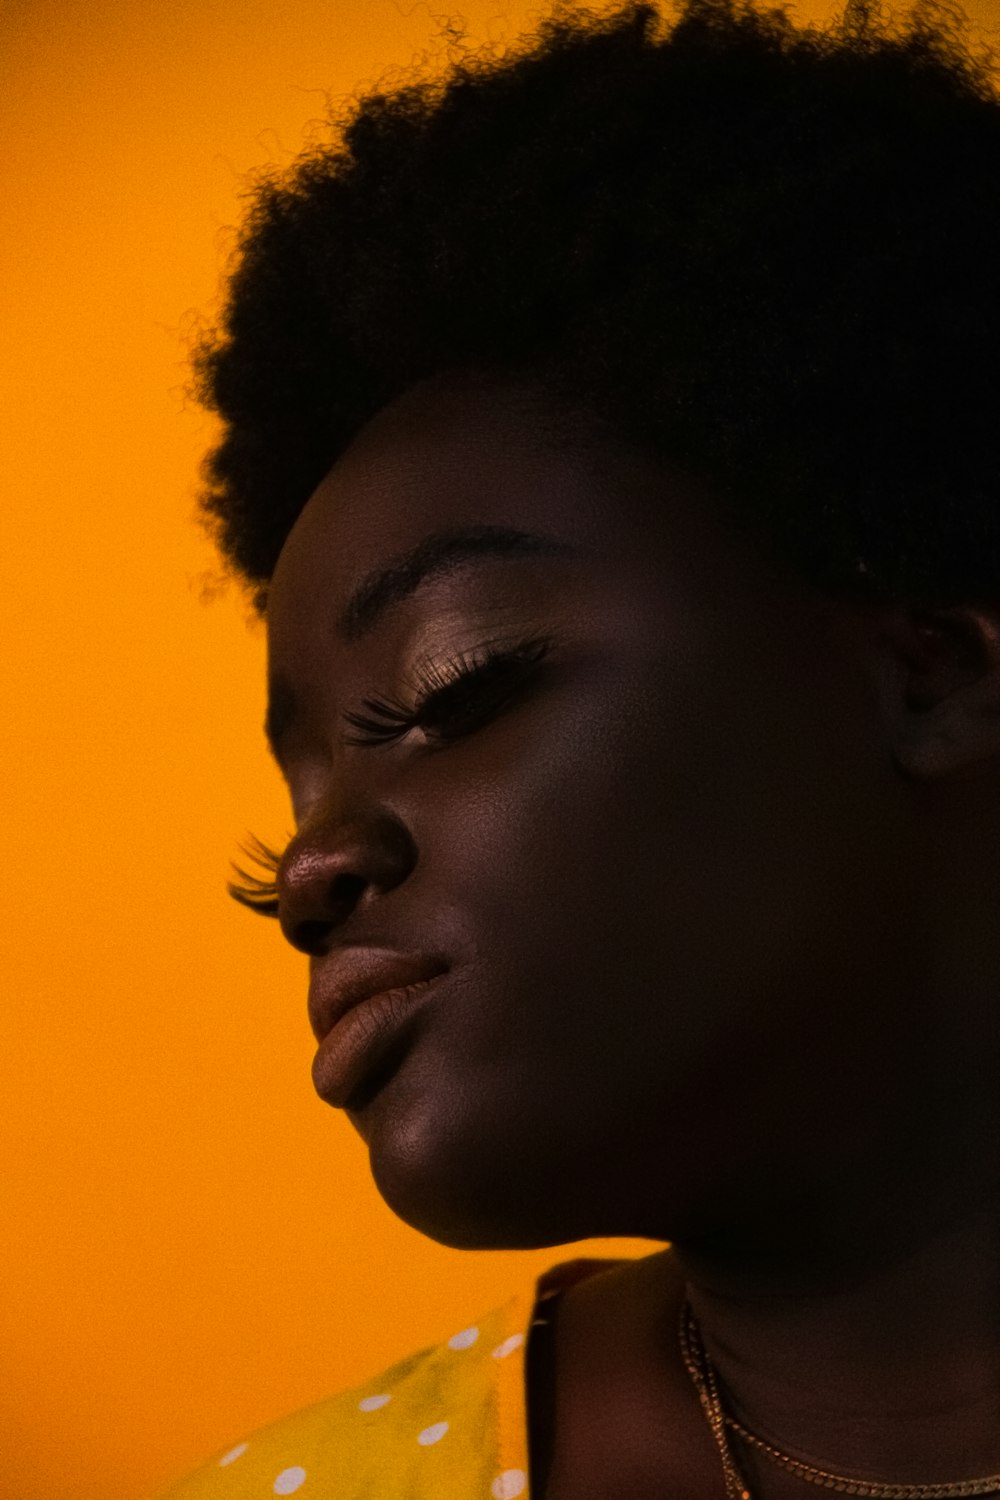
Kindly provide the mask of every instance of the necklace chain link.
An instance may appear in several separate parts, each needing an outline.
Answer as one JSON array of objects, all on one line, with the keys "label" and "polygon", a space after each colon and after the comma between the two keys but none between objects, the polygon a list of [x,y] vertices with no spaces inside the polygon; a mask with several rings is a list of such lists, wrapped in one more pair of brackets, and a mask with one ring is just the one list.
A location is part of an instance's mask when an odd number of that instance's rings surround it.
[{"label": "necklace chain link", "polygon": [[735,1462],[726,1433],[728,1427],[774,1462],[807,1481],[843,1493],[872,1497],[882,1500],[944,1500],[948,1497],[977,1496],[1000,1494],[1000,1474],[984,1478],[939,1484],[907,1484],[863,1482],[840,1476],[803,1463],[781,1452],[754,1434],[723,1410],[715,1371],[702,1341],[693,1309],[686,1295],[682,1301],[679,1332],[684,1361],[695,1386],[720,1453],[726,1482],[727,1500],[752,1500],[751,1493]]}]

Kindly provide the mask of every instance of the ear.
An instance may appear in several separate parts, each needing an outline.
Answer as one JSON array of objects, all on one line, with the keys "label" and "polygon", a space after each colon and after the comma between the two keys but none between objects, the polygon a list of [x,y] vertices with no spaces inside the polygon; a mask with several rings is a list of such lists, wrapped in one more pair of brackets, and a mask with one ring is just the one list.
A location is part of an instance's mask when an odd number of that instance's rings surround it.
[{"label": "ear", "polygon": [[878,633],[878,679],[895,765],[906,776],[924,779],[953,776],[964,778],[994,772],[1000,778],[1000,608],[968,607],[929,610],[897,605],[881,614]]}]

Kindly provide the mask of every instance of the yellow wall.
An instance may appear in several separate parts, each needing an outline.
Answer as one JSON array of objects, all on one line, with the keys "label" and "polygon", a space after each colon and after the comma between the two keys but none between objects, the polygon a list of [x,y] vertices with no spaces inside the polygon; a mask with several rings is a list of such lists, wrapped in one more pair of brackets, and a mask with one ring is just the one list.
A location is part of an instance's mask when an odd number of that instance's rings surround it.
[{"label": "yellow wall", "polygon": [[[228,860],[248,828],[276,840],[289,828],[285,795],[262,746],[263,638],[248,629],[236,592],[206,604],[202,585],[216,562],[192,520],[197,461],[210,436],[206,420],[184,403],[185,339],[194,314],[211,310],[247,169],[291,156],[324,106],[324,89],[343,94],[433,46],[437,28],[426,6],[379,0],[204,0],[185,6],[127,0],[6,0],[0,6],[3,246],[0,372],[4,811],[0,1037],[0,1497],[4,1500],[140,1500],[232,1438],[446,1335],[560,1253],[470,1254],[440,1248],[393,1218],[370,1182],[364,1148],[344,1118],[317,1099],[308,1074],[314,1046],[305,1015],[306,961],[224,893]],[[544,7],[462,0],[475,39],[511,37]],[[646,1241],[580,1245],[578,1253],[645,1253]],[[972,14],[996,22],[996,0],[984,0]]]}]

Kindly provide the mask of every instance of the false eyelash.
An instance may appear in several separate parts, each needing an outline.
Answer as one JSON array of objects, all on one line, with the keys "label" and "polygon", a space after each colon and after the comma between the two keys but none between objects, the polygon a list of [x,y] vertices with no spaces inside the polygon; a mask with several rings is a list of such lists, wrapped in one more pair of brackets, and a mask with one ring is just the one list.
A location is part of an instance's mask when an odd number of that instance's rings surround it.
[{"label": "false eyelash", "polygon": [[[274,918],[278,916],[279,907],[276,882],[264,880],[245,871],[231,861],[231,868],[246,881],[246,886],[227,881],[227,891],[233,899],[261,915]],[[240,845],[244,852],[262,868],[271,874],[276,875],[282,856],[251,833],[252,847]]]},{"label": "false eyelash", "polygon": [[534,664],[546,654],[551,643],[546,639],[535,638],[510,649],[486,648],[482,655],[469,658],[462,654],[440,667],[433,667],[418,676],[414,685],[416,700],[411,708],[398,699],[364,699],[363,706],[386,722],[381,724],[361,714],[344,712],[343,719],[363,734],[357,736],[345,736],[346,742],[361,745],[394,741],[427,719],[432,709],[438,708],[453,696],[459,701],[468,693],[506,675],[513,666]]},{"label": "false eyelash", "polygon": [[[358,744],[383,743],[396,739],[420,722],[429,709],[446,700],[453,692],[460,695],[474,686],[504,675],[510,667],[538,662],[549,651],[550,641],[537,637],[509,650],[489,648],[477,659],[462,655],[438,669],[432,668],[419,677],[416,685],[418,697],[412,710],[398,701],[364,700],[364,707],[380,715],[393,727],[379,724],[360,715],[344,714],[344,719],[367,733],[351,741]],[[276,881],[250,874],[231,861],[231,867],[247,884],[227,883],[228,894],[235,900],[261,915],[275,919],[280,913]],[[261,868],[272,876],[277,874],[283,856],[251,833],[251,846],[238,846]]]}]

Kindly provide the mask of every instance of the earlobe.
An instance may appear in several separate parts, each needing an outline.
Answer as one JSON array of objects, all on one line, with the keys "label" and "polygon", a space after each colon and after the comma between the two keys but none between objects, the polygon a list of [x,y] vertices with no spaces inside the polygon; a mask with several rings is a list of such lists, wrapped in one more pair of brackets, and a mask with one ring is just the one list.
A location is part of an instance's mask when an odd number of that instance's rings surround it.
[{"label": "earlobe", "polygon": [[1000,615],[992,609],[967,607],[934,611],[898,608],[882,619],[880,685],[890,735],[892,760],[901,774],[914,779],[1000,775]]}]

